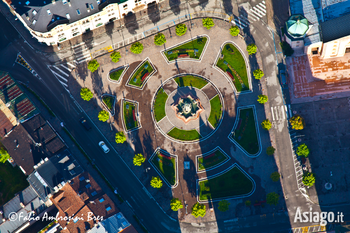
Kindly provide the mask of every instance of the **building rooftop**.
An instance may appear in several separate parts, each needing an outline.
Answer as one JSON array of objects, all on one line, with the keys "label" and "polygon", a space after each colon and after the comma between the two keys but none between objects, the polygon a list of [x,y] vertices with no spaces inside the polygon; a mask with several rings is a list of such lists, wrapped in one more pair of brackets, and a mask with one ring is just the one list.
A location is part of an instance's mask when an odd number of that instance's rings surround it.
[{"label": "building rooftop", "polygon": [[308,22],[306,18],[301,15],[292,15],[288,20],[286,23],[287,29],[290,34],[294,36],[299,37],[304,36],[307,31],[309,28]]},{"label": "building rooftop", "polygon": [[322,5],[324,21],[327,21],[332,19],[337,18],[344,15],[349,13],[350,11],[350,4],[348,0],[322,0]]},{"label": "building rooftop", "polygon": [[324,43],[344,37],[350,35],[350,26],[349,22],[350,18],[350,14],[349,14],[321,23],[320,26],[321,26],[322,40]]},{"label": "building rooftop", "polygon": [[106,219],[101,222],[96,226],[89,231],[87,232],[90,233],[116,233],[120,232],[127,233],[137,233],[136,229],[127,221],[121,212],[118,213]]}]

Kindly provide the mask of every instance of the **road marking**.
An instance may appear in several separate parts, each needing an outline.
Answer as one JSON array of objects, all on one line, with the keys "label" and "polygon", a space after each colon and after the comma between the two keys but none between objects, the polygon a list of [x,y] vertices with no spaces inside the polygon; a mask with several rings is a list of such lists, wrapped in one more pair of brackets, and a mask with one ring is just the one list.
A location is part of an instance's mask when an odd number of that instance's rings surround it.
[{"label": "road marking", "polygon": [[288,105],[290,117],[292,117],[292,114],[291,107],[292,106]]},{"label": "road marking", "polygon": [[276,105],[274,108],[276,112],[276,120],[280,120],[279,119],[278,109]]},{"label": "road marking", "polygon": [[258,5],[255,6],[255,7],[260,10],[264,13],[266,14],[266,10],[260,6]]},{"label": "road marking", "polygon": [[71,69],[67,66],[63,64],[60,65],[65,68],[67,70],[71,72],[73,70]]},{"label": "road marking", "polygon": [[81,56],[77,58],[75,59],[78,60],[78,61],[84,59],[88,57],[90,57],[90,53],[88,54],[83,55],[85,56]]},{"label": "road marking", "polygon": [[242,14],[241,16],[238,17],[239,19],[249,25],[250,23],[245,17],[244,18]]},{"label": "road marking", "polygon": [[[52,72],[52,74],[53,72],[56,77],[58,76],[59,77],[67,82],[68,82],[68,80],[57,73],[55,71],[51,70]],[[58,80],[59,80],[59,79],[58,78]],[[57,76],[56,76],[56,75],[57,75]]]},{"label": "road marking", "polygon": [[82,42],[78,44],[71,47],[73,48],[77,47],[85,43],[86,42]]},{"label": "road marking", "polygon": [[273,107],[271,107],[271,110],[273,121],[275,120],[274,114]]},{"label": "road marking", "polygon": [[77,67],[69,62],[67,62],[68,65],[74,68]]},{"label": "road marking", "polygon": [[76,62],[78,63],[79,64],[88,60],[91,60],[91,57],[88,57],[84,59]]},{"label": "road marking", "polygon": [[254,12],[251,10],[250,11],[251,14],[248,15],[254,16],[257,20],[260,20],[260,16],[256,16],[258,15],[253,13],[256,13]]},{"label": "road marking", "polygon": [[237,26],[242,29],[244,29],[240,24],[236,24],[234,20],[232,20],[231,23]]},{"label": "road marking", "polygon": [[66,73],[62,70],[56,66],[53,66],[54,68],[58,70],[63,74],[68,77],[69,77],[69,74]]},{"label": "road marking", "polygon": [[282,104],[281,108],[283,120],[285,120],[286,117],[285,116],[284,106]]},{"label": "road marking", "polygon": [[263,17],[265,15],[261,15],[258,11],[255,11],[257,10],[253,8],[249,10],[251,11],[251,12],[258,16],[259,16],[259,18]]},{"label": "road marking", "polygon": [[266,8],[265,4],[261,3],[257,4],[259,5],[263,8],[266,9]]},{"label": "road marking", "polygon": [[234,19],[235,21],[236,22],[243,25],[245,27],[249,26],[242,21],[243,20],[240,21],[236,18]]}]

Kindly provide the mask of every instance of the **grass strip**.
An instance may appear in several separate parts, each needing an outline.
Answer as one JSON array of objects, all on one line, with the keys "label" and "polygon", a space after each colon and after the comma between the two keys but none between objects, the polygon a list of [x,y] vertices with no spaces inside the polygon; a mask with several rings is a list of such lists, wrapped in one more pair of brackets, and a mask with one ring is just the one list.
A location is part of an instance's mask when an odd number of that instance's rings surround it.
[{"label": "grass strip", "polygon": [[124,66],[123,68],[117,69],[119,70],[113,71],[113,72],[109,74],[110,79],[117,81],[118,81],[125,68]]},{"label": "grass strip", "polygon": [[162,89],[160,89],[157,94],[156,97],[155,102],[153,108],[155,109],[153,109],[156,121],[158,122],[166,116],[165,107],[166,101],[168,97],[167,93]]},{"label": "grass strip", "polygon": [[168,131],[168,135],[176,139],[182,140],[185,141],[190,141],[197,140],[201,138],[201,136],[195,129],[191,130],[182,130],[175,127],[169,132]]},{"label": "grass strip", "polygon": [[194,87],[200,89],[202,89],[208,82],[202,78],[190,75],[185,75],[187,76],[183,76],[177,77],[174,79],[176,83],[177,83],[179,87],[183,87],[188,86]]},{"label": "grass strip", "polygon": [[211,111],[209,116],[208,120],[214,128],[216,128],[221,118],[222,114],[222,107],[219,95],[216,95],[215,97],[210,100]]}]

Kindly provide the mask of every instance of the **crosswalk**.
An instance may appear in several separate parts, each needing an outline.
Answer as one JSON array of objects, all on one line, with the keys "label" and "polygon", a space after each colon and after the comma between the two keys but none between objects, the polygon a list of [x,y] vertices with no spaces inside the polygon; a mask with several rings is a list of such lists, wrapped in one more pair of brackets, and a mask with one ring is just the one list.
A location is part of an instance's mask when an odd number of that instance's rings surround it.
[{"label": "crosswalk", "polygon": [[266,15],[266,8],[265,1],[263,1],[246,11],[245,10],[240,12],[240,16],[234,16],[233,21],[232,19],[231,23],[237,26],[242,29],[249,26],[250,24],[251,23],[259,20]]},{"label": "crosswalk", "polygon": [[72,46],[73,52],[74,63],[75,62],[77,64],[91,60],[91,56],[89,48],[88,48],[84,42],[82,42],[76,45]]},{"label": "crosswalk", "polygon": [[271,108],[272,120],[275,121],[279,121],[288,119],[292,116],[292,112],[289,104],[288,107],[285,105],[281,105],[279,106],[272,106]]},{"label": "crosswalk", "polygon": [[48,65],[48,67],[52,73],[53,73],[56,78],[69,93],[68,83],[68,79],[72,71],[76,66],[71,62],[65,62],[67,63],[63,63],[56,65]]}]

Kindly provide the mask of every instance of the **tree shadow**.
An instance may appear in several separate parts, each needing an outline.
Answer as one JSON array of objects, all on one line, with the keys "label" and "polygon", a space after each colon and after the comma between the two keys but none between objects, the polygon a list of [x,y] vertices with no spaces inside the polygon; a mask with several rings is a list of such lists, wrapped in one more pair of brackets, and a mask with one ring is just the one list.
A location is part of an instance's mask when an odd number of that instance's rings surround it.
[{"label": "tree shadow", "polygon": [[158,3],[157,5],[154,1],[154,3],[148,4],[147,12],[149,19],[153,22],[151,23],[155,24],[160,21],[160,15],[159,8]]},{"label": "tree shadow", "polygon": [[180,0],[169,0],[169,5],[171,9],[171,10],[174,14],[175,15],[179,15],[181,11],[180,6],[181,3]]},{"label": "tree shadow", "polygon": [[129,12],[124,18],[124,24],[129,33],[134,35],[135,33],[136,35],[136,30],[139,29],[139,25],[136,19],[136,15],[131,12]]},{"label": "tree shadow", "polygon": [[113,45],[113,41],[112,36],[115,24],[114,21],[110,21],[109,23],[105,25],[105,28],[107,36],[109,36],[112,42]]},{"label": "tree shadow", "polygon": [[233,11],[232,1],[230,0],[223,0],[223,7],[226,14],[231,15]]},{"label": "tree shadow", "polygon": [[93,35],[94,37],[94,33],[93,31],[89,29],[90,30],[88,30],[82,34],[82,41],[86,43],[84,44],[88,47],[86,48],[92,49],[93,47],[94,39]]},{"label": "tree shadow", "polygon": [[192,159],[187,155],[184,158],[184,162],[189,162],[190,164],[190,168],[188,169],[184,169],[183,178],[187,185],[188,191],[191,195],[192,197],[196,197],[196,193],[197,189],[196,188],[196,184],[198,177],[196,170],[195,165]]},{"label": "tree shadow", "polygon": [[99,96],[101,96],[103,91],[103,86],[102,77],[99,75],[98,70],[91,74],[91,75],[93,90],[93,92]]}]

